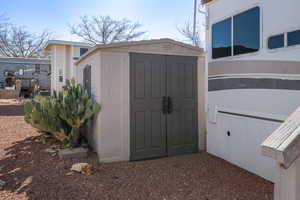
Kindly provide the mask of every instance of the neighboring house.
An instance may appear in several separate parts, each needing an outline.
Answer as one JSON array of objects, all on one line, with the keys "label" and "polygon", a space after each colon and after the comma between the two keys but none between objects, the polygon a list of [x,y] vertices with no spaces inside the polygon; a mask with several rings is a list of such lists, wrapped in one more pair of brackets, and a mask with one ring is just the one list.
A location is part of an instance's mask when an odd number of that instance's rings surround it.
[{"label": "neighboring house", "polygon": [[16,79],[21,79],[23,83],[21,84],[28,84],[28,80],[34,79],[35,81],[36,82],[40,85],[41,89],[48,90],[50,90],[50,71],[51,69],[50,60],[42,58],[22,58],[4,57],[0,57],[0,87],[5,87],[7,83],[6,82],[7,77],[12,76]]},{"label": "neighboring house", "polygon": [[68,41],[54,40],[50,40],[46,45],[45,49],[50,52],[51,60],[51,91],[56,90],[61,90],[63,85],[65,84],[66,79],[75,78],[76,78],[77,74],[76,69],[74,66],[74,62],[76,62],[79,58],[81,56],[88,51],[91,47],[92,46],[86,43]]},{"label": "neighboring house", "polygon": [[78,81],[90,92],[97,102],[101,104],[101,110],[90,127],[90,142],[98,154],[100,161],[138,160],[190,153],[205,149],[205,127],[206,115],[204,110],[205,102],[205,63],[203,49],[168,39],[146,41],[124,42],[102,45],[98,45],[86,54],[82,56],[76,64],[78,69]]},{"label": "neighboring house", "polygon": [[206,0],[202,2],[207,6],[207,57],[208,83],[208,120],[207,151],[269,180],[274,181],[275,161],[261,155],[261,143],[300,105],[300,19],[299,15],[300,1],[295,0]]}]

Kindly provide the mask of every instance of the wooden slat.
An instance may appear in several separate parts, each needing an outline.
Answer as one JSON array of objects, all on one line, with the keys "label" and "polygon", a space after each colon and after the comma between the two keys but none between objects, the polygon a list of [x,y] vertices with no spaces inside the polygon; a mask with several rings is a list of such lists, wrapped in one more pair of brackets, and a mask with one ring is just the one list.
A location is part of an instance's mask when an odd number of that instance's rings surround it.
[{"label": "wooden slat", "polygon": [[273,158],[282,164],[286,168],[288,168],[300,154],[300,106],[286,121],[263,142],[262,147],[262,151],[263,155],[268,156]]}]

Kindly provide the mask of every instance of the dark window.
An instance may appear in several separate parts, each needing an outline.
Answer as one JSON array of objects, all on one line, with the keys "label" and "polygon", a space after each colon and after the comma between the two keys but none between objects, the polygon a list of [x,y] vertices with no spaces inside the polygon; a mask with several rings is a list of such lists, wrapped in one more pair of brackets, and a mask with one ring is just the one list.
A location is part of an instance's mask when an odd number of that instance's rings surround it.
[{"label": "dark window", "polygon": [[63,82],[63,70],[61,69],[59,69],[59,82]]},{"label": "dark window", "polygon": [[234,51],[234,55],[236,55],[254,52],[258,51],[260,46],[260,9],[258,6],[247,11],[237,15],[233,18],[233,38]]},{"label": "dark window", "polygon": [[288,33],[287,38],[288,42],[288,46],[299,45],[300,43],[300,30],[296,30],[298,31],[290,32]]},{"label": "dark window", "polygon": [[83,74],[83,85],[84,87],[87,91],[90,96],[91,96],[91,65],[87,65],[84,69]]},{"label": "dark window", "polygon": [[87,52],[88,50],[88,48],[80,48],[80,56],[81,56]]},{"label": "dark window", "polygon": [[40,66],[41,65],[37,64],[35,66],[35,73],[40,74]]},{"label": "dark window", "polygon": [[284,34],[280,34],[282,35],[273,36],[269,38],[268,43],[268,48],[271,49],[281,48],[284,47]]},{"label": "dark window", "polygon": [[218,58],[231,56],[231,47],[232,43],[231,36],[231,18],[225,20],[215,24],[212,27],[212,58]]}]

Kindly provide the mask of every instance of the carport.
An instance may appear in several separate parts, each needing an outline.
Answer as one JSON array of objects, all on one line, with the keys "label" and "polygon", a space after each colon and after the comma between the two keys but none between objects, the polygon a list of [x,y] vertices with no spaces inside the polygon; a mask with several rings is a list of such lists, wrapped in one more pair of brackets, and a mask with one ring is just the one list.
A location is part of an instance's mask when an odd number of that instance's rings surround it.
[{"label": "carport", "polygon": [[93,147],[97,151],[100,161],[140,160],[144,159],[171,156],[196,152],[205,149],[205,87],[206,89],[204,56],[203,49],[169,39],[152,40],[131,42],[125,42],[103,45],[98,45],[81,57],[76,64],[78,68],[77,81],[83,85],[101,105],[102,109],[93,122],[89,124],[89,140]]}]

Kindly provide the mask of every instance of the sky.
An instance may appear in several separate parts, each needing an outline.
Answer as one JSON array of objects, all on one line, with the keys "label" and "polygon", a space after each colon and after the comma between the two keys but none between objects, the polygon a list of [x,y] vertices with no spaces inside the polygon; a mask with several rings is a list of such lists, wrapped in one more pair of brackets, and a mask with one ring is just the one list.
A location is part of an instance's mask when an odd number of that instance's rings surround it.
[{"label": "sky", "polygon": [[[79,23],[80,16],[87,15],[93,16],[96,15],[109,15],[114,18],[119,19],[127,18],[129,20],[143,24],[142,30],[148,31],[144,39],[153,39],[169,37],[177,40],[184,41],[182,36],[178,32],[176,27],[183,25],[185,21],[193,19],[193,10],[194,0],[0,0],[1,4],[0,8],[0,12],[10,19],[11,22],[19,26],[23,26],[28,30],[32,32],[39,33],[46,29],[54,33],[53,39],[68,40],[74,40],[81,41],[70,33],[68,25],[70,24]],[[203,18],[198,12],[198,19],[200,23]]]}]

